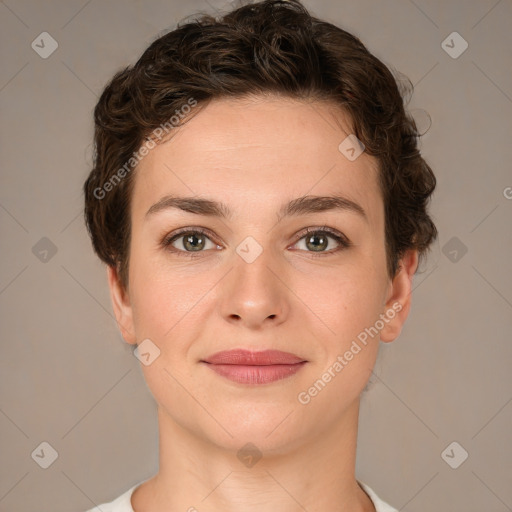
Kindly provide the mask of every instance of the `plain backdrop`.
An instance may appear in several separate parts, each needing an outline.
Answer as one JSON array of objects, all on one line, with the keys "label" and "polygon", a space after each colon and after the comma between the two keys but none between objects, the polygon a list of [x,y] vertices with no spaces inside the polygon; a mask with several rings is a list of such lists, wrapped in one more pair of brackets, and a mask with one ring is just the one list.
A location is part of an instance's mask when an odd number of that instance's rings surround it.
[{"label": "plain backdrop", "polygon": [[[151,41],[188,14],[231,8],[222,1],[132,0],[79,0],[65,1],[7,0],[0,3],[0,42],[1,172],[0,203],[1,257],[0,273],[1,343],[0,372],[0,512],[80,512],[115,497],[158,470],[156,407],[131,347],[123,342],[113,318],[104,267],[94,254],[84,226],[82,185],[90,169],[92,153],[92,111],[102,89],[114,72],[135,61]],[[508,0],[454,1],[428,0],[309,0],[304,3],[312,13],[354,33],[386,64],[408,76],[416,87],[410,107],[421,127],[429,130],[422,139],[422,151],[439,180],[430,210],[439,230],[439,238],[414,282],[412,311],[401,335],[393,344],[382,344],[371,387],[362,400],[356,476],[394,506],[407,512],[503,512],[512,509],[511,427],[512,423],[512,255],[512,143],[512,30],[512,3]],[[40,453],[58,458],[46,469],[42,469]],[[41,57],[57,44],[57,48],[50,56]]]}]

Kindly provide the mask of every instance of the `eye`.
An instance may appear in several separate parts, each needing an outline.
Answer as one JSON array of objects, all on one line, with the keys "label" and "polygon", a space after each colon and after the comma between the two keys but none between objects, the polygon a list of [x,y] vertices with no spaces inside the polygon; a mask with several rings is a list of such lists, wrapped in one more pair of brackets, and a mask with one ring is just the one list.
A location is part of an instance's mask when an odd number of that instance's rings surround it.
[{"label": "eye", "polygon": [[[197,255],[192,253],[199,253],[204,252],[204,249],[220,248],[220,246],[213,243],[204,230],[197,228],[185,228],[173,233],[162,241],[162,245],[176,254],[193,257]],[[207,245],[209,241],[210,246]],[[198,257],[201,254],[197,254]]]},{"label": "eye", "polygon": [[[303,232],[299,240],[294,244],[296,245],[304,239],[304,247],[307,252],[318,253],[311,256],[325,256],[330,255],[351,246],[351,244],[346,237],[337,231],[325,226],[321,228],[308,228],[305,233]],[[330,246],[329,239],[334,240],[339,246],[327,251],[326,249]]]},{"label": "eye", "polygon": [[[180,256],[197,257],[207,249],[221,249],[222,247],[211,240],[212,236],[201,228],[183,228],[165,237],[161,243],[164,248]],[[348,239],[342,234],[331,228],[325,226],[323,227],[309,228],[301,233],[298,239],[292,247],[297,245],[304,239],[304,248],[299,249],[310,253],[314,257],[331,255],[352,245]],[[337,246],[326,251],[332,244],[329,240],[334,240]]]}]

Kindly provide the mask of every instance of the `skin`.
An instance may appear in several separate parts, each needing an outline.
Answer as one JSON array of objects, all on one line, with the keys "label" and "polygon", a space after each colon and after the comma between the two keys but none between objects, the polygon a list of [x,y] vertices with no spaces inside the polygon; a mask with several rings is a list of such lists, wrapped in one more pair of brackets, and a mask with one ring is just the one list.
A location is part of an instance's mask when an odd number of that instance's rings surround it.
[{"label": "skin", "polygon": [[[108,279],[114,311],[124,339],[134,345],[149,337],[161,353],[149,366],[141,365],[148,386],[158,404],[160,472],[137,488],[131,499],[135,512],[177,510],[266,512],[375,511],[371,501],[355,480],[355,461],[360,395],[368,381],[377,356],[379,341],[391,342],[399,335],[410,309],[412,279],[417,266],[417,250],[406,252],[399,273],[391,280],[386,271],[383,201],[377,180],[377,161],[365,153],[350,162],[337,148],[351,131],[348,116],[326,103],[299,101],[272,96],[214,100],[175,132],[170,140],[151,150],[136,169],[131,211],[132,232],[128,289],[123,289],[114,268],[108,268]],[[269,384],[254,386],[237,384],[218,375],[199,361],[219,351],[233,348],[276,349],[296,354],[309,362],[294,376]],[[298,393],[309,389],[364,330],[398,302],[402,308],[306,406],[298,402]],[[303,195],[327,196],[335,192],[358,203],[366,212],[367,220],[353,211],[332,210],[276,220],[280,205]],[[147,210],[167,193],[180,196],[198,196],[224,202],[234,213],[230,220],[170,209],[146,216]],[[192,258],[180,238],[172,246],[181,256],[162,246],[161,239],[182,227],[203,227],[211,233],[198,257]],[[343,249],[332,237],[320,256],[306,242],[304,228],[328,226],[345,235],[353,245]],[[235,249],[248,235],[256,239],[263,252],[250,264]],[[254,466],[248,468],[236,457],[239,450],[249,441],[264,455]]]}]

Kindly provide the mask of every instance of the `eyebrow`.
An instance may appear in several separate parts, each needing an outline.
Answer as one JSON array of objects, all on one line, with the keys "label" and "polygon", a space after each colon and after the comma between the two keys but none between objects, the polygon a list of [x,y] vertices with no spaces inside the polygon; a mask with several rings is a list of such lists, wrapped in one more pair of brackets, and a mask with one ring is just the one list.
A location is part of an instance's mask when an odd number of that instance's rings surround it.
[{"label": "eyebrow", "polygon": [[[290,201],[282,206],[278,213],[278,222],[286,217],[305,215],[313,213],[330,211],[335,210],[352,212],[358,214],[368,223],[368,218],[364,209],[357,203],[345,197],[336,195],[330,196],[315,196],[310,195],[297,198]],[[177,209],[194,214],[207,216],[218,217],[225,219],[232,218],[233,213],[228,206],[223,203],[209,199],[196,197],[183,197],[166,195],[150,207],[146,214],[147,218],[159,212],[169,209]]]}]

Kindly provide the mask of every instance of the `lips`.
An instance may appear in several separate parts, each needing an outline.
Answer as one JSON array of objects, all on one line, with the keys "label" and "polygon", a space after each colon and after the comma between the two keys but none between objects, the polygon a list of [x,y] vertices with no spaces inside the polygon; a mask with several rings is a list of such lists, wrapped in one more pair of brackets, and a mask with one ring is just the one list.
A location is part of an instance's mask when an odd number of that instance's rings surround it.
[{"label": "lips", "polygon": [[305,360],[291,353],[274,350],[269,350],[254,352],[247,350],[230,350],[216,353],[203,361],[212,364],[251,365],[257,366],[270,365],[287,365],[300,363],[305,361]]},{"label": "lips", "polygon": [[236,350],[224,351],[216,353],[202,362],[219,375],[239,384],[266,384],[292,376],[300,370],[307,362],[307,361],[294,354],[275,350],[270,350],[255,352],[238,349]]}]

